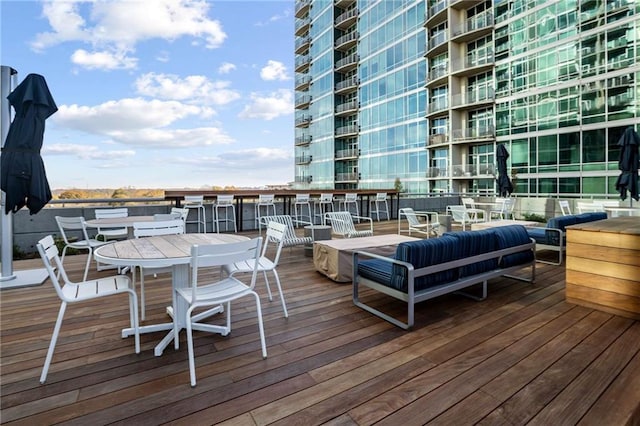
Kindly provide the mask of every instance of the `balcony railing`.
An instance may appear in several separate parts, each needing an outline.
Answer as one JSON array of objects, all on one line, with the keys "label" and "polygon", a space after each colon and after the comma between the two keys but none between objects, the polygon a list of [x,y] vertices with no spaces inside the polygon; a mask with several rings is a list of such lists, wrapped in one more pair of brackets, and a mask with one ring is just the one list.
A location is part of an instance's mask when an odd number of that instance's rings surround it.
[{"label": "balcony railing", "polygon": [[305,127],[309,125],[312,120],[312,116],[310,115],[303,115],[295,119],[295,125],[298,127]]},{"label": "balcony railing", "polygon": [[428,81],[432,81],[438,79],[447,75],[448,71],[448,69],[446,65],[441,65],[443,66],[438,66],[431,69],[428,74]]},{"label": "balcony railing", "polygon": [[355,53],[352,53],[346,57],[341,59],[336,62],[335,66],[335,70],[338,71],[344,71],[344,70],[352,68],[356,66],[359,60],[359,55]]},{"label": "balcony railing", "polygon": [[311,83],[312,79],[311,75],[305,74],[304,75],[298,76],[296,77],[295,82],[295,89],[298,90],[302,90],[308,87]]},{"label": "balcony railing", "polygon": [[453,177],[482,177],[486,178],[495,176],[495,172],[496,168],[494,164],[458,164],[458,165],[452,165]]},{"label": "balcony railing", "polygon": [[335,20],[335,24],[333,25],[337,28],[341,28],[343,29],[349,27],[356,22],[359,12],[358,8],[354,8],[347,11],[338,16]]},{"label": "balcony railing", "polygon": [[434,16],[438,13],[445,9],[447,6],[447,0],[441,0],[427,9],[427,19],[428,19]]},{"label": "balcony railing", "polygon": [[353,124],[349,125],[343,126],[335,128],[335,135],[338,136],[343,136],[357,134],[359,131],[359,126],[356,124]]},{"label": "balcony railing", "polygon": [[304,56],[300,56],[296,57],[295,62],[295,71],[297,72],[301,72],[307,69],[308,69],[309,66],[311,62],[311,56],[309,55],[302,55]]},{"label": "balcony railing", "polygon": [[295,6],[295,16],[296,18],[300,18],[304,16],[308,11],[311,3],[311,0],[297,0]]},{"label": "balcony railing", "polygon": [[337,115],[338,114],[345,112],[354,111],[358,109],[359,105],[359,103],[357,99],[353,99],[353,100],[336,105],[335,111]]},{"label": "balcony railing", "polygon": [[479,91],[469,91],[465,93],[461,94],[457,94],[452,96],[452,106],[456,106],[467,105],[485,102],[492,102],[495,98],[495,94],[493,88],[486,88],[485,90]]},{"label": "balcony railing", "polygon": [[337,49],[345,49],[355,44],[359,38],[359,34],[356,30],[342,36],[337,39],[334,44]]},{"label": "balcony railing", "polygon": [[300,165],[309,164],[312,160],[312,156],[310,155],[304,155],[302,156],[296,157],[295,162],[295,164]]},{"label": "balcony railing", "polygon": [[359,173],[336,173],[335,178],[336,182],[344,182],[357,181],[359,177]]},{"label": "balcony railing", "polygon": [[427,50],[431,50],[437,46],[447,42],[448,38],[446,33],[447,32],[443,31],[436,34],[432,37],[430,38],[428,42],[428,46]]},{"label": "balcony railing", "polygon": [[312,140],[312,135],[310,135],[304,134],[306,135],[297,136],[295,139],[295,145],[298,146],[302,146],[310,144]]},{"label": "balcony railing", "polygon": [[295,99],[295,109],[299,109],[307,107],[310,103],[312,99],[311,95],[297,95]]},{"label": "balcony railing", "polygon": [[295,44],[295,53],[298,54],[302,53],[309,48],[311,42],[311,38],[307,36],[303,37],[300,37],[296,39]]},{"label": "balcony railing", "polygon": [[357,158],[359,154],[359,149],[355,148],[351,148],[349,149],[337,150],[335,154],[335,159]]},{"label": "balcony railing", "polygon": [[447,134],[441,133],[437,133],[439,134],[435,134],[429,135],[428,143],[429,145],[447,143],[449,138]]},{"label": "balcony railing", "polygon": [[441,99],[434,101],[430,101],[428,107],[428,111],[429,113],[433,113],[439,111],[444,110],[448,108],[448,101],[445,99],[439,100]]},{"label": "balcony railing", "polygon": [[456,36],[478,30],[479,29],[486,28],[490,27],[494,25],[494,18],[493,13],[486,12],[482,14],[474,16],[473,18],[469,19],[462,25],[454,29],[453,30],[453,35]]},{"label": "balcony railing", "polygon": [[295,22],[295,34],[296,36],[300,36],[307,32],[309,28],[311,22],[311,18],[304,18],[300,19],[296,19]]},{"label": "balcony railing", "polygon": [[431,167],[427,168],[427,177],[430,178],[435,178],[437,177],[444,178],[448,177],[448,171],[446,167]]},{"label": "balcony railing", "polygon": [[359,84],[359,80],[357,76],[355,76],[355,75],[351,77],[337,83],[336,82],[335,88],[336,92],[338,92],[349,89],[354,88]]}]

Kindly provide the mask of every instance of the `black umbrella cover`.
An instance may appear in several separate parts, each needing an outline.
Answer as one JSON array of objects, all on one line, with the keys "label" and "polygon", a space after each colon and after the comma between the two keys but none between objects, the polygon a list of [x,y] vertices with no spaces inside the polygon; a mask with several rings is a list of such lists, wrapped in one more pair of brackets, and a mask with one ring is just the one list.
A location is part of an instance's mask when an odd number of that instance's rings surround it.
[{"label": "black umbrella cover", "polygon": [[10,104],[15,109],[15,116],[10,126],[1,157],[1,188],[6,194],[6,200],[5,213],[16,212],[26,205],[31,214],[36,214],[51,200],[52,196],[45,172],[44,164],[40,155],[45,129],[45,120],[57,111],[57,107],[53,99],[43,76],[36,74],[29,74],[7,97]]},{"label": "black umbrella cover", "polygon": [[507,150],[503,144],[499,144],[497,147],[496,155],[497,159],[498,177],[496,180],[498,187],[498,192],[501,197],[508,197],[513,191],[513,186],[511,181],[507,173],[507,161],[509,154]]},{"label": "black umbrella cover", "polygon": [[638,182],[639,158],[640,137],[632,127],[628,127],[623,134],[617,144],[621,147],[619,161],[619,169],[622,173],[618,176],[615,187],[620,193],[621,200],[626,200],[628,190],[633,199],[640,201]]}]

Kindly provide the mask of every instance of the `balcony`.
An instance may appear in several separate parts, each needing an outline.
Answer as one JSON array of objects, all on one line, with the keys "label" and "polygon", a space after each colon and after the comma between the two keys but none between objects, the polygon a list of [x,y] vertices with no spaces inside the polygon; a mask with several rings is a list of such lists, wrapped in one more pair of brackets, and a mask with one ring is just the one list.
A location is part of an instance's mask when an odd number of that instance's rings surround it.
[{"label": "balcony", "polygon": [[335,88],[335,93],[338,94],[346,93],[352,91],[356,89],[359,83],[359,78],[355,75],[336,83]]},{"label": "balcony", "polygon": [[335,136],[338,137],[345,137],[357,135],[359,131],[359,126],[356,124],[352,124],[348,125],[339,127],[336,127],[335,132]]},{"label": "balcony", "polygon": [[452,166],[452,175],[454,178],[457,177],[466,178],[470,177],[485,178],[495,178],[496,172],[495,165],[491,164],[459,164]]},{"label": "balcony", "polygon": [[334,27],[340,29],[345,30],[354,25],[357,19],[359,12],[358,8],[354,8],[347,11],[338,16],[335,20]]},{"label": "balcony", "polygon": [[296,38],[295,43],[295,51],[294,49],[295,54],[299,54],[303,53],[309,49],[311,42],[311,37],[307,36],[302,36],[304,37],[300,37]]},{"label": "balcony", "polygon": [[480,38],[485,34],[491,33],[494,25],[494,18],[493,13],[487,12],[469,19],[462,25],[452,28],[452,40],[459,42],[466,42]]},{"label": "balcony", "polygon": [[300,36],[304,35],[308,31],[310,27],[311,19],[307,17],[308,18],[296,19],[295,22],[295,30],[294,32],[295,36]]},{"label": "balcony", "polygon": [[346,51],[356,45],[359,37],[359,33],[357,31],[353,31],[349,33],[341,36],[336,39],[334,45],[337,50],[342,51]]},{"label": "balcony", "polygon": [[295,145],[298,146],[305,146],[310,144],[312,140],[312,135],[304,134],[305,135],[297,136],[295,139]]},{"label": "balcony", "polygon": [[493,52],[489,51],[481,55],[475,54],[468,55],[463,59],[457,59],[452,61],[452,74],[456,76],[469,76],[477,74],[486,70],[491,70],[495,63],[495,57]]},{"label": "balcony", "polygon": [[311,56],[309,55],[304,55],[302,56],[297,56],[295,60],[295,66],[294,70],[298,73],[306,71],[309,67],[311,62]]},{"label": "balcony", "polygon": [[334,0],[334,5],[337,7],[344,9],[348,8],[350,6],[356,2],[356,0]]},{"label": "balcony", "polygon": [[353,99],[343,103],[337,104],[335,108],[335,112],[336,116],[348,115],[357,111],[359,107],[359,103],[357,99]]},{"label": "balcony", "polygon": [[308,89],[310,85],[312,80],[311,76],[307,74],[302,74],[304,75],[300,75],[296,76],[295,81],[294,87],[296,91],[303,91]]},{"label": "balcony", "polygon": [[295,119],[295,126],[298,127],[308,127],[312,120],[312,116],[307,114],[305,114]]},{"label": "balcony", "polygon": [[428,104],[428,115],[447,110],[448,108],[448,101],[445,99],[439,99],[434,101],[430,101]]},{"label": "balcony", "polygon": [[344,73],[352,70],[356,68],[359,60],[359,56],[357,53],[353,53],[337,61],[335,65],[335,71]]},{"label": "balcony", "polygon": [[312,160],[312,156],[310,155],[304,155],[295,158],[295,164],[298,165],[302,165],[309,164]]},{"label": "balcony", "polygon": [[336,173],[335,176],[335,181],[338,182],[344,183],[345,182],[355,182],[359,180],[359,173],[355,172],[356,173],[353,172],[349,173]]},{"label": "balcony", "polygon": [[431,68],[427,75],[427,79],[426,86],[431,86],[436,84],[444,80],[448,75],[448,68],[445,64]]},{"label": "balcony", "polygon": [[476,107],[480,104],[490,104],[494,102],[495,98],[495,94],[493,88],[487,88],[483,90],[479,90],[469,91],[465,93],[461,94],[457,94],[452,96],[452,108],[456,109],[458,108],[467,106],[472,107]]},{"label": "balcony", "polygon": [[441,144],[447,143],[449,139],[448,135],[443,133],[439,133],[437,134],[433,134],[428,137],[428,145],[432,145]]},{"label": "balcony", "polygon": [[311,3],[311,0],[297,0],[295,6],[295,17],[297,18],[301,18],[305,16],[309,11]]},{"label": "balcony", "polygon": [[456,141],[488,140],[493,140],[495,137],[495,130],[494,126],[485,126],[476,128],[468,129],[457,129],[453,130],[453,140]]},{"label": "balcony", "polygon": [[294,181],[297,183],[311,183],[313,179],[312,176],[306,175],[298,175],[300,176],[295,176]]},{"label": "balcony", "polygon": [[308,108],[309,104],[311,103],[312,97],[311,95],[297,95],[295,98],[295,102],[294,104],[296,109],[304,109]]},{"label": "balcony", "polygon": [[448,169],[445,167],[431,167],[427,168],[427,178],[448,178]]},{"label": "balcony", "polygon": [[425,27],[429,24],[431,20],[439,16],[439,14],[442,19],[446,18],[446,11],[449,0],[441,0],[428,7],[425,18]]},{"label": "balcony", "polygon": [[359,149],[357,148],[351,148],[347,149],[337,150],[335,153],[335,159],[338,160],[354,159],[358,157],[359,155]]},{"label": "balcony", "polygon": [[430,56],[446,51],[446,45],[448,38],[446,31],[442,31],[429,38],[427,45],[425,56]]}]

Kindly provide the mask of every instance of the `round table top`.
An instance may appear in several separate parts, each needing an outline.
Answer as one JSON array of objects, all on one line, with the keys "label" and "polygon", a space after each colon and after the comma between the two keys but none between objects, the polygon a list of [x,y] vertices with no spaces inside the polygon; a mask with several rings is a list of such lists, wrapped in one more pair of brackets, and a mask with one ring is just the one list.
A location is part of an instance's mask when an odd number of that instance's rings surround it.
[{"label": "round table top", "polygon": [[165,235],[124,240],[104,245],[94,251],[95,258],[98,262],[121,266],[164,267],[180,264],[186,264],[190,262],[191,256],[191,249],[192,245],[215,244],[223,244],[248,240],[249,238],[245,236],[234,234],[200,233],[193,233],[189,234]]}]

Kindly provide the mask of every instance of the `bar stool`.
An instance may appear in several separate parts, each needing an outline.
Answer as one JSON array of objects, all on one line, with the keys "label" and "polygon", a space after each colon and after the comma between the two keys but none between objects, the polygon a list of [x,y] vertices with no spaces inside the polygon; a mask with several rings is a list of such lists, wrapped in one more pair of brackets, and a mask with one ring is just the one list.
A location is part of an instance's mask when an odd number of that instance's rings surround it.
[{"label": "bar stool", "polygon": [[333,204],[333,194],[329,193],[321,193],[320,198],[314,201],[314,223],[315,221],[315,217],[320,216],[320,223],[324,225],[325,221],[324,216],[327,211],[334,211]]},{"label": "bar stool", "polygon": [[275,194],[259,194],[258,202],[255,205],[255,213],[256,227],[260,229],[261,219],[263,210],[265,210],[264,216],[276,215],[276,207],[274,202]]},{"label": "bar stool", "polygon": [[184,195],[184,203],[183,207],[190,210],[195,208],[197,212],[197,220],[185,220],[185,225],[189,223],[197,223],[197,232],[201,232],[200,228],[202,225],[202,232],[206,233],[206,218],[204,202],[204,195]]},{"label": "bar stool", "polygon": [[[357,199],[357,193],[345,193],[344,199],[339,200],[338,206],[339,210],[343,211],[347,211],[351,213],[351,209],[350,205],[353,205],[355,208],[355,216],[359,216],[359,209]],[[359,222],[359,219],[356,220]]]},{"label": "bar stool", "polygon": [[[225,222],[225,231],[228,230],[227,222],[233,222],[234,228],[234,232],[237,232],[235,206],[233,203],[234,197],[233,195],[218,195],[216,202],[213,206],[213,225],[215,226],[215,230],[218,234],[220,231],[220,222]],[[220,210],[222,209],[224,212],[224,219],[221,218]],[[231,210],[231,218],[229,218],[229,210]]]},{"label": "bar stool", "polygon": [[[307,223],[312,224],[312,213],[310,201],[310,194],[296,194],[296,197],[294,205],[294,216],[297,221],[301,221],[301,218],[306,217],[309,219]],[[306,206],[308,214],[304,216],[303,211]]]},{"label": "bar stool", "polygon": [[[380,221],[380,214],[385,213],[388,221],[390,219],[387,198],[387,193],[377,193],[375,199],[370,200],[370,216],[373,220],[374,213],[377,217],[377,220]],[[382,205],[384,205],[384,209],[381,209]]]}]

